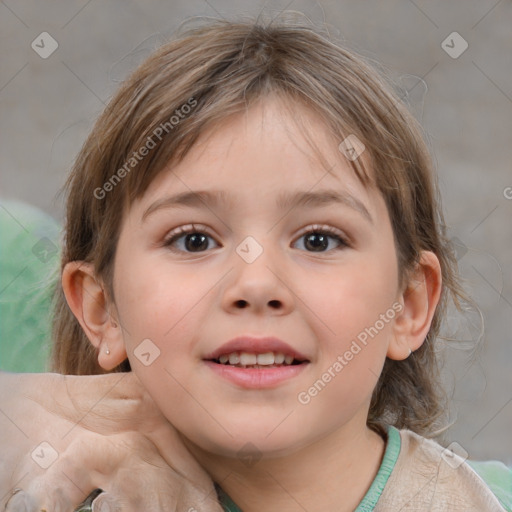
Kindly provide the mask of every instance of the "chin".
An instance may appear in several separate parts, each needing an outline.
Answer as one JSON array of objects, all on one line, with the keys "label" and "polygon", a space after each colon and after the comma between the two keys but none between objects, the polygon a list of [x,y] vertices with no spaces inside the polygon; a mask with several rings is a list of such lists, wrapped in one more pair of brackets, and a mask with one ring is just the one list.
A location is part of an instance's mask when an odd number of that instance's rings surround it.
[{"label": "chin", "polygon": [[229,434],[223,430],[222,433],[215,429],[216,435],[212,436],[213,431],[209,429],[208,434],[198,432],[197,435],[187,436],[189,440],[201,449],[211,454],[232,459],[237,459],[247,462],[259,460],[264,458],[269,459],[289,456],[312,442],[303,435],[281,426],[277,430],[275,426],[280,424],[278,420],[270,428],[265,421],[265,425],[257,424],[240,424],[235,428],[228,428]]}]

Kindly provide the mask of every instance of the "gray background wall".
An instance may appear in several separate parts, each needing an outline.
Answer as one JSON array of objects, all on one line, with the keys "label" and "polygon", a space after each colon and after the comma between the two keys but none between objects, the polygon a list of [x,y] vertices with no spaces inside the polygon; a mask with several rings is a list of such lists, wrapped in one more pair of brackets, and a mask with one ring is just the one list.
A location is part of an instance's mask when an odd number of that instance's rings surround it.
[{"label": "gray background wall", "polygon": [[[512,230],[510,221],[512,212],[512,29],[512,2],[508,0],[478,1],[474,0],[426,1],[399,0],[371,1],[344,0],[315,2],[267,2],[265,13],[277,16],[284,8],[303,12],[315,23],[325,21],[333,36],[344,38],[350,47],[382,63],[405,89],[411,107],[426,129],[437,161],[446,217],[451,236],[458,238],[460,266],[468,288],[480,306],[485,322],[485,335],[478,351],[471,351],[476,334],[461,324],[459,333],[464,342],[447,346],[444,377],[454,397],[451,415],[456,422],[446,439],[457,442],[475,459],[497,458],[512,466],[512,334]],[[125,75],[189,16],[228,17],[259,14],[265,4],[260,1],[229,2],[224,0],[160,1],[36,1],[8,0],[0,2],[0,121],[1,197],[23,199],[62,220],[62,199],[56,195],[79,148],[100,111]],[[44,60],[30,45],[43,32],[48,32],[59,44],[54,53]],[[47,38],[41,53],[51,48]],[[461,55],[454,58],[464,47],[465,40],[469,46]],[[451,35],[455,30],[463,39]]]}]

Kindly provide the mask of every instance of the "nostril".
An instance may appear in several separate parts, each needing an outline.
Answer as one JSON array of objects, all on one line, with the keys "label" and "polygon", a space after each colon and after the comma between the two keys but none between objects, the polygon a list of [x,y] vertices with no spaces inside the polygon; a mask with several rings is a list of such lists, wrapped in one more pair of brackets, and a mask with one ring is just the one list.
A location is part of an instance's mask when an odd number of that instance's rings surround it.
[{"label": "nostril", "polygon": [[[235,301],[235,303],[236,307],[241,308],[245,308],[248,306],[248,302],[242,299]],[[273,308],[277,309],[281,307],[281,302],[278,300],[272,300],[268,302],[268,305]]]}]

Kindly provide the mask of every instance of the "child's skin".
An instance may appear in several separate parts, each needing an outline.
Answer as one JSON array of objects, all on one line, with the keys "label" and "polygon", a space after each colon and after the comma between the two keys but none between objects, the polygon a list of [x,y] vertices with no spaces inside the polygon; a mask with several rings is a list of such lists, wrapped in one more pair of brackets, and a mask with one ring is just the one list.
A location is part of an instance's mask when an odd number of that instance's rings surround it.
[{"label": "child's skin", "polygon": [[[331,173],[323,168],[298,128],[277,99],[268,98],[247,113],[226,120],[196,144],[182,162],[159,175],[125,215],[117,248],[114,270],[115,304],[107,299],[89,264],[70,263],[64,270],[63,285],[69,303],[92,343],[100,348],[99,362],[106,370],[129,358],[132,368],[169,421],[176,427],[190,452],[245,512],[319,510],[352,511],[363,497],[379,469],[385,446],[383,438],[365,426],[371,397],[386,358],[402,360],[423,344],[440,296],[441,278],[439,263],[434,253],[424,252],[412,280],[401,289],[393,233],[385,202],[377,189],[363,187],[319,118],[298,105],[296,110],[309,119],[310,133],[332,167]],[[243,389],[221,378],[206,365],[203,358],[231,338],[242,335],[279,337],[306,356],[309,362],[300,374],[270,389]],[[398,301],[404,309],[379,332],[307,406],[298,402],[297,394],[308,389],[347,349],[360,332],[371,326]],[[234,201],[221,200],[218,205],[156,209],[143,220],[144,213],[155,202],[180,192],[222,190]],[[350,194],[354,207],[346,203],[278,208],[276,201],[281,194],[327,190]],[[176,228],[194,226],[193,231],[209,234],[207,249],[186,252],[184,235],[170,247],[164,245]],[[329,236],[328,248],[315,252],[303,234],[321,230],[325,226],[337,230],[348,246]],[[160,356],[147,368],[134,355],[134,350],[147,337],[160,348]],[[244,262],[235,249],[249,235],[263,247],[263,253],[251,264]],[[252,465],[244,464],[237,453],[249,441],[264,458]]]}]

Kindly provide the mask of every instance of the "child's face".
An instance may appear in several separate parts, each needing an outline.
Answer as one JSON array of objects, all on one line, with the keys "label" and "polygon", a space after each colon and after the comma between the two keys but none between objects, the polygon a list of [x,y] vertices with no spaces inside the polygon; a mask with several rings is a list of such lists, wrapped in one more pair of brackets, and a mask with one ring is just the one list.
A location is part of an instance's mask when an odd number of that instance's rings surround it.
[{"label": "child's face", "polygon": [[[157,177],[142,198],[134,203],[123,223],[115,259],[114,286],[117,311],[130,364],[168,419],[194,444],[213,453],[234,455],[249,441],[262,452],[278,454],[288,453],[342,428],[354,431],[365,428],[371,395],[380,374],[393,333],[394,304],[399,296],[397,259],[391,225],[383,197],[375,190],[363,187],[318,118],[301,110],[310,119],[310,132],[332,168],[330,174],[320,164],[299,130],[276,101],[267,100],[244,115],[233,117],[197,143],[182,162]],[[308,359],[295,375],[265,387],[245,387],[222,376],[205,357],[231,339],[242,336],[279,338]],[[343,202],[312,203],[293,207],[279,205],[279,197],[325,191],[341,195]],[[221,192],[224,196],[216,205],[199,201],[172,207],[164,199],[188,192]],[[165,244],[179,228],[188,229],[192,223],[197,237],[180,236],[170,247]],[[318,233],[325,227],[333,229],[348,245],[340,244],[335,235]]]}]

